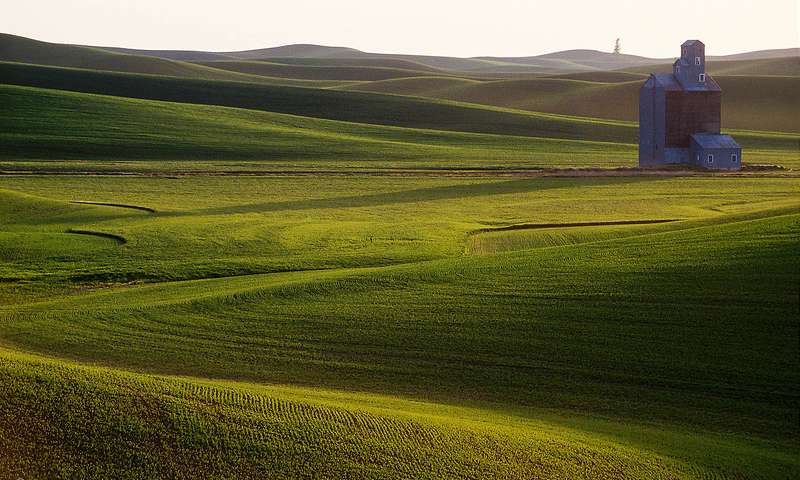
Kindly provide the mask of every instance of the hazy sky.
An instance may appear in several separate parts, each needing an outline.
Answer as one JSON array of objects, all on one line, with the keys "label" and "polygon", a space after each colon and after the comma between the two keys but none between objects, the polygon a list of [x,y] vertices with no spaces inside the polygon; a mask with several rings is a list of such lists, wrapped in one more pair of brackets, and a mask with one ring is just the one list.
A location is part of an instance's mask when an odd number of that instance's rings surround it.
[{"label": "hazy sky", "polygon": [[0,16],[0,31],[53,42],[156,49],[180,49],[230,51],[300,43],[347,46],[367,51],[459,56],[522,56],[576,48],[611,50],[615,38],[621,37],[623,52],[654,57],[677,57],[679,44],[691,37],[705,41],[708,54],[717,55],[762,49],[800,46],[800,0],[675,0],[655,2],[626,0],[589,1],[567,0],[406,0],[389,2],[376,0],[259,0],[7,0]]}]

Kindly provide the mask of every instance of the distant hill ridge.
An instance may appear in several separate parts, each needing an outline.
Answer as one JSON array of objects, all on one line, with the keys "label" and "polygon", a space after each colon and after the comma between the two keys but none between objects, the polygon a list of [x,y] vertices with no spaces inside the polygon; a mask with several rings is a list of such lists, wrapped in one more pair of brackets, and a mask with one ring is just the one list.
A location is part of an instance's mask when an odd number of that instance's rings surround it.
[{"label": "distant hill ridge", "polygon": [[[465,71],[481,70],[503,72],[503,67],[499,64],[510,64],[506,66],[529,66],[566,72],[585,70],[613,70],[644,65],[671,62],[673,58],[651,58],[627,54],[617,54],[588,49],[567,50],[532,56],[514,57],[484,56],[463,58],[459,57],[382,53],[371,53],[347,47],[340,47],[309,44],[295,44],[283,46],[232,52],[209,52],[155,51],[152,55],[179,60],[221,60],[220,56],[231,59],[265,59],[288,58],[325,59],[400,59],[439,69],[447,69]],[[709,60],[725,61],[732,60],[750,60],[800,56],[800,48],[788,48],[756,51],[720,56],[708,56]],[[102,47],[96,47],[112,50],[120,50],[139,55],[147,55],[148,51]],[[191,58],[187,53],[194,53],[196,58]]]},{"label": "distant hill ridge", "polygon": [[[76,65],[76,57],[88,57],[94,61],[104,53],[110,55],[127,55],[126,60],[138,59],[140,65],[131,71],[145,73],[142,69],[163,70],[186,70],[185,62],[201,62],[247,60],[266,60],[281,59],[282,63],[296,63],[302,59],[309,60],[317,59],[316,63],[323,62],[328,66],[353,66],[353,62],[358,61],[360,66],[379,66],[420,70],[443,70],[480,75],[505,74],[541,74],[550,75],[576,73],[585,71],[618,70],[671,63],[671,58],[651,58],[626,54],[617,54],[587,49],[568,50],[532,56],[514,57],[489,56],[468,58],[405,54],[371,53],[347,47],[330,46],[310,44],[297,44],[230,52],[219,52],[180,50],[148,50],[114,47],[102,47],[47,43],[8,34],[0,34],[0,60],[39,63],[88,68],[98,68],[91,65]],[[722,56],[709,56],[710,61],[755,60],[788,57],[800,57],[800,47],[749,52]],[[39,61],[42,55],[31,53],[37,43],[40,48],[47,46],[51,55],[46,55],[45,61]],[[147,57],[184,64],[174,64],[142,65]],[[110,56],[105,62],[113,63],[123,58]],[[205,75],[215,76],[224,74],[205,71]],[[404,62],[402,66],[392,62]]]}]

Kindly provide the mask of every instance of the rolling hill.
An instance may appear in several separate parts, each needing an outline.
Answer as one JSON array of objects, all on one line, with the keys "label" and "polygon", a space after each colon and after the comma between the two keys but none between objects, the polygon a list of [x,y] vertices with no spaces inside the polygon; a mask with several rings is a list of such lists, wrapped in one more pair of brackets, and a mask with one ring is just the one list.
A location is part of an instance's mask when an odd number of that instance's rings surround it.
[{"label": "rolling hill", "polygon": [[[98,70],[205,79],[238,81],[259,83],[309,85],[307,81],[292,79],[270,78],[263,76],[246,74],[233,71],[212,68],[198,64],[172,60],[151,56],[118,53],[96,48],[42,42],[21,37],[0,33],[0,61]],[[330,82],[313,85],[322,87],[338,85]]]},{"label": "rolling hill", "polygon": [[414,96],[436,98],[437,95],[444,95],[452,89],[468,86],[483,84],[479,81],[455,77],[424,76],[420,77],[414,77],[371,82],[365,82],[355,85],[349,85],[341,88],[345,90],[378,93]]},{"label": "rolling hill", "polygon": [[[0,306],[0,469],[44,476],[195,476],[423,478],[599,478],[667,476],[671,478],[786,478],[798,469],[796,433],[798,378],[794,292],[798,221],[797,182],[792,178],[512,178],[280,176],[272,179],[222,176],[158,177],[31,176],[6,178],[0,198],[2,278],[20,278],[31,292],[16,292],[1,284],[0,297],[16,301]],[[625,227],[611,238],[604,227],[572,236],[570,226],[541,232],[547,243],[488,255],[462,256],[465,236],[479,228],[515,225],[526,219],[567,224],[589,217],[599,222],[627,219],[677,219],[661,225]],[[124,245],[70,233],[73,229],[112,233],[128,240]],[[153,212],[71,202],[84,200],[151,207]]]},{"label": "rolling hill", "polygon": [[566,72],[574,71],[601,70],[605,71],[614,70],[640,65],[659,64],[662,60],[624,54],[616,54],[591,50],[569,50],[530,57],[478,57],[486,60],[518,65],[528,65],[554,71],[560,70]]},{"label": "rolling hill", "polygon": [[613,67],[653,69],[661,60],[584,50],[521,58],[459,58],[377,54],[344,48],[298,45],[238,52],[146,51],[50,44],[7,35],[0,37],[0,448],[0,477],[20,478],[497,479],[785,480],[800,473],[800,327],[797,321],[800,237],[799,76],[775,74],[795,67],[775,50],[713,63],[725,93],[724,126],[744,146],[743,171],[721,173],[687,168],[637,169],[636,98],[645,74]]},{"label": "rolling hill", "polygon": [[[586,71],[604,71],[650,65],[671,64],[671,60],[624,54],[616,54],[594,50],[569,50],[525,57],[477,57],[469,58],[365,52],[351,48],[304,44],[282,46],[242,51],[226,52],[179,51],[171,50],[141,50],[110,47],[94,47],[117,52],[186,61],[206,61],[239,59],[248,60],[261,60],[268,59],[284,63],[286,59],[309,62],[322,65],[329,64],[351,65],[355,62],[376,62],[378,66],[419,70],[419,65],[440,70],[449,70],[455,72],[468,72],[473,75],[482,72],[486,74],[519,73],[526,74],[553,74]],[[748,52],[739,54],[708,57],[710,61],[757,60],[793,57],[800,58],[800,49],[789,48]],[[416,64],[415,67],[392,65],[380,65],[381,62],[406,62]]]},{"label": "rolling hill", "polygon": [[[119,49],[112,47],[94,47],[100,49],[118,51],[133,54],[154,56],[154,57],[190,59],[200,61],[232,59],[249,60],[261,60],[284,59],[288,58],[330,61],[341,60],[347,62],[355,60],[365,61],[392,62],[408,62],[439,70],[468,71],[489,66],[494,63],[476,59],[458,58],[452,57],[398,54],[380,54],[364,52],[355,49],[344,47],[335,47],[307,44],[296,44],[275,47],[232,52],[205,52],[161,51],[126,49]],[[219,54],[225,58],[218,58]]]},{"label": "rolling hill", "polygon": [[771,49],[747,52],[736,54],[732,54],[721,56],[710,56],[709,59],[712,60],[731,61],[736,60],[752,60],[776,58],[796,57],[800,57],[800,48],[786,48],[782,49]]},{"label": "rolling hill", "polygon": [[268,61],[276,63],[292,65],[324,66],[331,67],[337,66],[356,67],[377,67],[399,69],[426,72],[431,72],[441,74],[447,71],[431,67],[415,61],[390,58],[322,58],[316,57],[312,58],[300,57],[271,57]]},{"label": "rolling hill", "polygon": [[635,131],[630,124],[611,121],[601,121],[509,110],[492,107],[392,95],[233,82],[225,82],[69,69],[0,63],[0,83],[175,102],[225,106],[352,122],[426,129],[583,140],[632,142],[635,138]]},{"label": "rolling hill", "polygon": [[198,64],[217,69],[255,75],[284,78],[308,80],[370,81],[431,75],[443,75],[447,72],[436,72],[431,69],[413,70],[402,68],[356,65],[309,65],[287,64],[263,61],[227,61],[194,62]]},{"label": "rolling hill", "polygon": [[[154,57],[111,53],[100,49],[42,42],[6,34],[0,34],[0,61],[114,71],[214,79],[234,79],[238,76],[192,64],[172,61]],[[246,78],[239,75],[239,79]]]},{"label": "rolling hill", "polygon": [[88,48],[95,48],[111,52],[132,55],[153,57],[186,62],[203,61],[228,60],[237,60],[238,58],[223,53],[185,50],[144,50],[128,48],[114,47],[99,47],[85,46]]},{"label": "rolling hill", "polygon": [[[632,81],[616,81],[636,78],[636,74],[619,72],[598,72],[556,77],[513,80],[470,82],[453,79],[412,78],[365,83],[340,87],[350,90],[411,95],[558,114],[632,121],[638,121],[638,92],[645,77]],[[758,76],[714,76],[723,89],[723,125],[728,128],[792,132],[800,132],[796,112],[800,110],[800,77]],[[612,80],[616,83],[580,80],[576,78],[598,80]]]},{"label": "rolling hill", "polygon": [[[780,57],[761,59],[729,60],[720,61],[709,59],[706,70],[713,75],[736,75],[765,76],[769,75],[780,76],[791,76],[796,77],[800,76],[800,56]],[[626,72],[649,74],[650,72],[661,73],[667,73],[672,71],[672,63],[665,63],[646,67],[626,68]]]},{"label": "rolling hill", "polygon": [[[508,168],[532,162],[553,166],[563,162],[581,163],[580,158],[586,158],[585,166],[624,165],[632,156],[633,146],[623,144],[464,133],[379,126],[323,120],[275,113],[224,107],[149,101],[24,87],[0,86],[0,99],[6,107],[6,114],[0,121],[0,157],[7,161],[3,168],[15,170],[30,168],[30,164],[19,160],[84,160],[76,164],[45,162],[36,168],[73,170],[90,167],[85,161],[94,161],[91,168],[113,169],[205,171],[216,168],[231,170],[362,168]],[[533,128],[556,130],[564,127],[563,120],[520,117]],[[136,160],[152,161],[133,165],[119,162]]]},{"label": "rolling hill", "polygon": [[[114,47],[91,47],[75,45],[47,43],[8,34],[0,34],[0,60],[28,63],[129,72],[185,76],[200,78],[224,78],[226,73],[199,69],[185,63],[194,62],[272,60],[278,63],[299,63],[318,66],[364,66],[397,68],[421,71],[433,70],[470,75],[551,75],[624,69],[643,72],[650,65],[669,65],[671,60],[603,52],[595,50],[571,50],[526,57],[481,57],[469,58],[400,54],[372,53],[344,47],[332,47],[320,45],[300,44],[232,52],[217,52],[174,50],[148,50]],[[798,48],[751,52],[709,58],[710,62],[735,61],[756,61],[751,65],[745,64],[734,68],[738,71],[720,71],[726,74],[754,74],[797,75]],[[794,64],[785,65],[779,58],[793,58]]]}]

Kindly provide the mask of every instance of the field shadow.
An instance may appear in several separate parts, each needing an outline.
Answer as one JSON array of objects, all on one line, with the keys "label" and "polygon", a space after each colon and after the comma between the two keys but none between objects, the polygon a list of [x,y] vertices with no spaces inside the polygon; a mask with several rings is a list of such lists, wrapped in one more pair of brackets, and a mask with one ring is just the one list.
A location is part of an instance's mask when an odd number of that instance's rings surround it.
[{"label": "field shadow", "polygon": [[267,202],[184,211],[163,213],[162,215],[212,215],[284,211],[381,206],[385,205],[480,197],[504,194],[522,193],[547,190],[579,185],[592,186],[615,185],[662,180],[658,178],[640,176],[642,177],[616,177],[538,178],[517,179],[500,182],[483,183],[412,189],[395,192],[317,199],[276,202]]}]

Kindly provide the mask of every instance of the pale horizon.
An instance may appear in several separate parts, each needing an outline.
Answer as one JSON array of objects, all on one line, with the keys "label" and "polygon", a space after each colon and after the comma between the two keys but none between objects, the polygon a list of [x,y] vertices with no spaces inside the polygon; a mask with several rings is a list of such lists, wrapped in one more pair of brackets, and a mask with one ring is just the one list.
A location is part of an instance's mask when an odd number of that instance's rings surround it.
[{"label": "pale horizon", "polygon": [[[321,2],[304,0],[268,5],[264,2],[230,0],[221,9],[218,2],[177,0],[166,3],[151,0],[129,1],[76,0],[69,2],[31,0],[6,6],[0,22],[0,31],[50,42],[141,49],[236,51],[296,44],[311,44],[347,47],[369,52],[464,57],[489,56],[528,56],[573,49],[612,50],[616,37],[621,39],[622,53],[658,58],[676,57],[680,43],[694,37],[706,43],[708,55],[724,55],[769,49],[794,48],[800,46],[799,14],[796,0],[774,0],[767,7],[742,0],[676,1],[653,17],[640,2],[625,0],[607,4],[572,0],[557,2],[498,0],[489,9],[485,3],[470,0],[430,2],[408,0],[399,8],[379,2],[356,0]],[[686,15],[705,20],[686,21]]]}]

